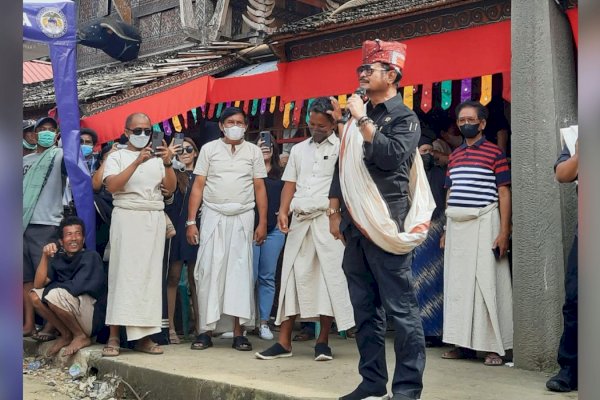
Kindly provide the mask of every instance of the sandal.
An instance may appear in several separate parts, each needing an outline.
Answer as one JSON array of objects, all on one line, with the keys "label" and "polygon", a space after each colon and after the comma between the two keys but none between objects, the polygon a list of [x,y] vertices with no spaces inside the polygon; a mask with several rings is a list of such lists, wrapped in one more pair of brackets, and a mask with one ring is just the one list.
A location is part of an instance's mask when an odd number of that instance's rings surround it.
[{"label": "sandal", "polygon": [[48,333],[39,331],[41,332],[32,333],[31,337],[35,340],[39,342],[46,342],[51,341],[56,339],[56,335],[52,333]]},{"label": "sandal", "polygon": [[489,366],[499,366],[503,365],[504,361],[503,360],[498,354],[494,353],[488,353],[485,358],[484,365]]},{"label": "sandal", "polygon": [[152,342],[148,345],[143,346],[139,346],[139,341],[133,349],[134,351],[155,355],[160,355],[164,353],[163,349],[161,348],[159,344]]},{"label": "sandal", "polygon": [[477,353],[473,350],[460,347],[456,347],[451,350],[444,353],[440,356],[444,359],[471,359],[475,358],[476,354]]},{"label": "sandal", "polygon": [[169,330],[169,340],[170,344],[180,344],[181,342],[181,341],[175,330]]},{"label": "sandal", "polygon": [[233,348],[239,351],[250,351],[252,350],[252,346],[248,339],[246,337],[242,336],[237,336],[233,338],[232,348]]},{"label": "sandal", "polygon": [[119,356],[120,352],[120,338],[118,337],[110,337],[102,350],[102,356],[105,357],[114,357]]},{"label": "sandal", "polygon": [[191,349],[194,350],[204,350],[208,348],[213,346],[212,339],[207,333],[202,333],[197,336],[195,341],[191,344]]}]

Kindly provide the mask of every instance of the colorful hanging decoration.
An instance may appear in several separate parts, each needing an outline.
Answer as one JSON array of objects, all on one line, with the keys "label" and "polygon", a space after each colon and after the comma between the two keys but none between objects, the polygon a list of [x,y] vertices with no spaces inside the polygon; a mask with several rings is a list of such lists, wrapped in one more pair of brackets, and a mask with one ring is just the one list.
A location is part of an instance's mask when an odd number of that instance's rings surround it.
[{"label": "colorful hanging decoration", "polygon": [[242,108],[245,113],[248,114],[249,110],[249,106],[250,104],[249,100],[244,100],[243,102],[243,106]]},{"label": "colorful hanging decoration", "polygon": [[310,115],[310,111],[309,113],[312,103],[314,102],[314,98],[310,98],[312,99],[308,99],[307,105],[306,108],[307,110],[305,119],[307,124],[309,123]]},{"label": "colorful hanging decoration", "polygon": [[347,105],[347,95],[345,94],[343,94],[338,96],[338,101],[340,108],[345,109]]},{"label": "colorful hanging decoration", "polygon": [[215,111],[215,105],[212,103],[211,102],[208,106],[207,114],[206,114],[208,119],[212,119],[214,117]]},{"label": "colorful hanging decoration", "polygon": [[267,98],[262,98],[260,102],[260,114],[262,115],[266,112],[267,108]]},{"label": "colorful hanging decoration", "polygon": [[222,112],[223,107],[223,103],[218,103],[216,111],[216,118],[219,118]]},{"label": "colorful hanging decoration", "polygon": [[191,109],[191,112],[193,116],[194,124],[197,123],[198,120],[197,115],[197,110],[198,109],[195,108]]},{"label": "colorful hanging decoration", "polygon": [[292,104],[290,103],[286,103],[284,107],[283,116],[283,126],[284,128],[288,128],[290,124],[290,113]]},{"label": "colorful hanging decoration", "polygon": [[154,132],[160,132],[161,130],[161,129],[158,123],[157,123],[152,126],[153,133]]},{"label": "colorful hanging decoration", "polygon": [[225,104],[225,108],[227,108],[231,107],[231,101],[227,101]]},{"label": "colorful hanging decoration", "polygon": [[481,79],[481,92],[480,103],[485,106],[486,105],[491,101],[492,93],[492,75],[484,75]]},{"label": "colorful hanging decoration", "polygon": [[[280,97],[279,106],[279,111],[282,112],[284,111],[286,104],[285,105],[281,98]],[[289,104],[290,104],[290,108],[291,107],[291,103],[286,103]]]},{"label": "colorful hanging decoration", "polygon": [[234,103],[235,108],[236,107],[239,107],[241,102],[240,100],[236,100]]},{"label": "colorful hanging decoration", "polygon": [[412,110],[413,108],[414,88],[413,86],[407,86],[405,87],[404,88],[404,93],[403,100],[405,105]]},{"label": "colorful hanging decoration", "polygon": [[202,104],[201,107],[202,116],[206,116],[207,115],[206,112],[206,105],[204,104]]},{"label": "colorful hanging decoration", "polygon": [[303,102],[302,100],[298,100],[294,103],[293,114],[293,118],[292,118],[294,127],[299,125]]},{"label": "colorful hanging decoration", "polygon": [[466,101],[471,100],[472,90],[472,79],[470,78],[466,78],[461,81],[461,103]]},{"label": "colorful hanging decoration", "polygon": [[276,104],[276,96],[272,96],[270,99],[270,104],[269,111],[272,115],[274,113]]},{"label": "colorful hanging decoration", "polygon": [[441,82],[441,108],[444,110],[448,110],[452,102],[452,82],[451,80],[448,80]]},{"label": "colorful hanging decoration", "polygon": [[251,115],[254,116],[257,114],[258,110],[258,99],[254,99],[253,98],[252,103]]},{"label": "colorful hanging decoration", "polygon": [[175,116],[171,118],[171,119],[173,123],[173,126],[176,132],[181,132],[182,130],[182,126],[181,124],[178,116]]},{"label": "colorful hanging decoration", "polygon": [[172,133],[171,124],[170,126],[169,120],[164,120],[163,122],[163,126],[165,134],[165,136],[169,136],[170,137]]},{"label": "colorful hanging decoration", "polygon": [[432,92],[432,83],[422,84],[422,90],[421,103],[420,107],[423,112],[428,113],[432,108],[432,103],[433,99]]}]

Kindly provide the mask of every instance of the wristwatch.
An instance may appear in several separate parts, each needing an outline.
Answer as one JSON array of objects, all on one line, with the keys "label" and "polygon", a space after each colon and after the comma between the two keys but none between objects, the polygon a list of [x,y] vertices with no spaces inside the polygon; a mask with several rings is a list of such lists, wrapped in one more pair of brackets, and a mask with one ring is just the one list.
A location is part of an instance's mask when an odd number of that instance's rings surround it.
[{"label": "wristwatch", "polygon": [[185,226],[187,227],[192,225],[196,225],[196,221],[194,220],[189,220],[185,222]]},{"label": "wristwatch", "polygon": [[326,213],[326,214],[328,217],[336,213],[340,213],[341,212],[341,208],[327,208]]}]

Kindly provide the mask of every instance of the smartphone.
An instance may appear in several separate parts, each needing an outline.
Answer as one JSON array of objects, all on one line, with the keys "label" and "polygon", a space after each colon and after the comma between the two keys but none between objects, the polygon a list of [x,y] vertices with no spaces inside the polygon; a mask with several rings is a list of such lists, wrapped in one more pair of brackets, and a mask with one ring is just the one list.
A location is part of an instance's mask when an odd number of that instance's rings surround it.
[{"label": "smartphone", "polygon": [[[185,133],[179,132],[174,135],[174,145],[179,145],[183,146],[184,139],[185,135],[183,134]],[[183,147],[178,151],[178,154],[183,154]]]},{"label": "smartphone", "polygon": [[259,135],[260,135],[260,138],[263,142],[262,146],[268,147],[270,148],[272,144],[271,141],[271,136],[269,131],[261,131]]},{"label": "smartphone", "polygon": [[499,247],[496,247],[492,249],[494,255],[496,260],[499,261],[500,259],[500,252]]},{"label": "smartphone", "polygon": [[157,152],[157,147],[162,146],[162,142],[164,138],[164,133],[161,131],[156,131],[152,133],[152,150],[154,155],[158,157]]}]

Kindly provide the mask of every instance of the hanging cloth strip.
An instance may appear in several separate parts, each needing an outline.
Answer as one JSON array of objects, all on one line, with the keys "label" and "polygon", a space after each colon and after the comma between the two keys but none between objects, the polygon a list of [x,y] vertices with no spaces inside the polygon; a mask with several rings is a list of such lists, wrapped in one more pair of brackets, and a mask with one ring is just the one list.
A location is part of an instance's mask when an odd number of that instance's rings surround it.
[{"label": "hanging cloth strip", "polygon": [[485,106],[486,105],[491,101],[492,93],[492,75],[484,75],[481,79],[481,94],[480,103]]},{"label": "hanging cloth strip", "polygon": [[258,110],[258,99],[254,99],[253,98],[252,103],[251,115],[254,116],[257,114]]},{"label": "hanging cloth strip", "polygon": [[311,106],[314,101],[314,98],[310,98],[312,99],[308,99],[306,110],[307,108],[307,110],[305,119],[307,124],[309,123],[310,115],[310,110]]},{"label": "hanging cloth strip", "polygon": [[422,85],[422,90],[421,105],[420,107],[423,112],[428,113],[432,108],[432,85],[431,83],[427,83]]},{"label": "hanging cloth strip", "polygon": [[472,90],[472,79],[470,78],[466,78],[461,81],[461,103],[467,101],[471,100]]},{"label": "hanging cloth strip", "polygon": [[171,119],[173,123],[173,126],[176,132],[181,132],[182,130],[182,126],[178,116],[175,116],[171,118]]},{"label": "hanging cloth strip", "polygon": [[442,82],[441,83],[441,107],[443,110],[447,110],[450,108],[452,101],[452,82],[451,80],[447,80]]},{"label": "hanging cloth strip", "polygon": [[284,107],[283,122],[283,126],[284,128],[288,128],[290,124],[290,119],[291,103],[287,103]]},{"label": "hanging cloth strip", "polygon": [[412,86],[406,86],[405,88],[404,86],[403,96],[403,100],[405,105],[412,110],[413,108],[414,87]]},{"label": "hanging cloth strip", "polygon": [[171,126],[169,120],[164,120],[163,123],[163,127],[165,134],[165,136],[171,136],[172,132]]},{"label": "hanging cloth strip", "polygon": [[216,118],[219,118],[221,114],[223,107],[223,103],[219,103],[217,106],[216,113]]},{"label": "hanging cloth strip", "polygon": [[272,115],[275,111],[276,103],[276,96],[272,96],[270,99],[270,104],[269,111]]}]

